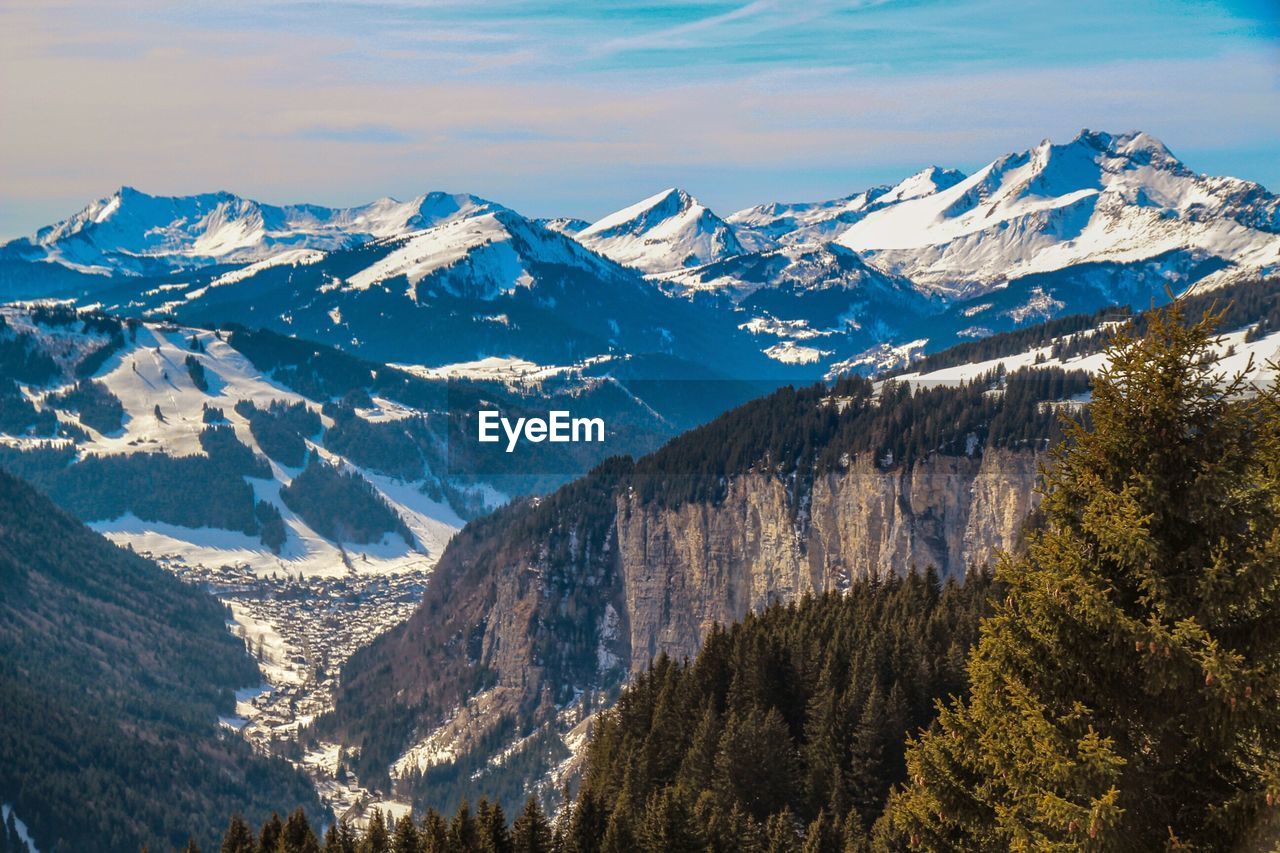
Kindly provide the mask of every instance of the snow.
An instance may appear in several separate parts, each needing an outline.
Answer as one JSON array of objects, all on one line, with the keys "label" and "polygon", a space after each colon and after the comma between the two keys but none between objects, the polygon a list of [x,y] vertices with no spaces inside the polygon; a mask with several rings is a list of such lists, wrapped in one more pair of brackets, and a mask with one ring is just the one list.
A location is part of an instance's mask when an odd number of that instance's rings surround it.
[{"label": "snow", "polygon": [[[245,605],[233,600],[229,604],[235,622],[242,630],[242,635],[251,653],[256,655],[260,642],[263,654],[258,664],[268,682],[273,685],[286,684],[300,684],[306,680],[305,668],[293,662],[301,654],[300,650],[290,647],[275,627],[269,622],[257,619]],[[237,713],[243,715],[247,721],[254,714],[242,712],[242,703],[251,707],[252,695],[242,699],[237,695]]]},{"label": "snow", "polygon": [[[169,329],[148,322],[138,327],[136,338],[109,359],[96,376],[121,402],[125,410],[123,429],[106,436],[82,425],[90,439],[79,444],[81,454],[121,455],[158,451],[176,457],[203,455],[199,437],[204,428],[203,406],[219,407],[240,441],[265,458],[244,417],[233,410],[240,399],[264,408],[274,401],[312,403],[260,373],[249,360],[212,332],[190,328]],[[270,460],[271,480],[249,479],[257,498],[277,506],[289,534],[279,556],[265,547],[257,537],[222,529],[185,527],[140,519],[132,514],[90,525],[116,543],[129,545],[141,553],[176,557],[196,566],[241,566],[262,577],[275,573],[333,576],[349,573],[348,561],[356,561],[359,572],[394,574],[429,570],[463,521],[452,508],[421,493],[416,483],[405,483],[358,468],[321,447],[313,450],[326,459],[357,471],[389,501],[416,537],[415,549],[395,534],[369,545],[343,546],[316,533],[281,501],[280,490],[299,472]],[[30,330],[66,365],[74,364],[87,351],[106,339],[31,326],[21,311],[9,310],[4,315],[15,327]],[[375,408],[357,412],[372,422],[409,418],[417,413],[384,398],[374,398]],[[207,394],[194,386],[183,362],[189,355],[204,364],[209,387]],[[195,336],[205,352],[191,352],[188,342]],[[57,391],[29,391],[37,400]],[[59,412],[62,419],[79,422],[70,412]],[[158,404],[163,418],[154,416]]]},{"label": "snow", "polygon": [[620,263],[651,273],[662,273],[711,262],[742,253],[744,249],[730,225],[686,192],[672,187],[603,218],[574,235],[580,243]]},{"label": "snow", "polygon": [[[453,219],[501,209],[499,205],[467,194],[428,193],[406,202],[384,199],[353,208],[329,208],[313,205],[273,206],[222,192],[180,197],[153,196],[124,186],[114,194],[90,204],[76,214],[29,237],[9,242],[23,257],[60,263],[89,273],[137,275],[158,268],[176,270],[216,263],[253,263],[270,261],[289,254],[293,259],[278,263],[303,262],[307,250],[331,251],[427,228]],[[220,284],[228,284],[241,279],[224,277]]]},{"label": "snow", "polygon": [[432,367],[410,364],[390,364],[395,368],[427,379],[465,379],[500,382],[510,387],[529,388],[549,379],[580,373],[583,369],[614,361],[614,356],[598,354],[571,365],[544,365],[516,356],[490,356],[477,360]]},{"label": "snow", "polygon": [[570,238],[540,226],[506,209],[448,220],[439,225],[385,243],[392,251],[370,266],[348,277],[343,287],[353,291],[363,291],[387,281],[405,279],[409,298],[420,302],[420,292],[428,278],[427,296],[437,287],[458,296],[487,299],[533,287],[538,282],[532,270],[535,265],[559,265],[579,268],[605,278],[614,272],[608,262],[586,250]]},{"label": "snow", "polygon": [[736,230],[740,239],[753,250],[762,250],[781,246],[821,243],[835,238],[850,225],[873,211],[895,203],[931,194],[954,184],[965,177],[961,172],[931,166],[892,186],[877,186],[840,199],[818,202],[764,204],[734,213],[726,219]]},{"label": "snow", "polygon": [[[1064,146],[1045,141],[1032,150],[999,158],[965,180],[938,192],[905,200],[867,214],[840,235],[838,243],[868,255],[875,266],[911,277],[918,284],[947,292],[988,288],[1007,279],[1093,261],[1128,263],[1179,251],[1243,261],[1261,270],[1280,256],[1280,236],[1274,232],[1279,201],[1257,186],[1233,180],[1193,175],[1160,144],[1145,134],[1108,135],[1086,131]],[[1250,213],[1237,210],[1236,198],[1243,192],[1260,198]]]},{"label": "snow", "polygon": [[[915,385],[961,385],[1003,367],[1006,372],[1013,372],[1021,368],[1040,369],[1055,367],[1097,373],[1107,364],[1106,353],[1096,353],[1064,359],[1052,358],[1052,346],[1043,346],[1009,356],[947,367],[925,373],[911,372],[893,378]],[[1228,375],[1244,371],[1251,358],[1257,372],[1253,381],[1266,382],[1275,374],[1267,365],[1280,358],[1280,331],[1249,343],[1244,340],[1248,330],[1241,329],[1222,336],[1222,340],[1217,349],[1223,356],[1218,367]]]},{"label": "snow", "polygon": [[810,364],[817,363],[831,352],[797,344],[793,341],[787,340],[765,349],[764,353],[769,357],[777,361],[787,364]]},{"label": "snow", "polygon": [[27,825],[16,815],[12,806],[8,804],[4,804],[0,806],[0,822],[7,823],[10,814],[14,812],[14,822],[19,838],[28,846],[30,853],[40,853],[28,830]]}]

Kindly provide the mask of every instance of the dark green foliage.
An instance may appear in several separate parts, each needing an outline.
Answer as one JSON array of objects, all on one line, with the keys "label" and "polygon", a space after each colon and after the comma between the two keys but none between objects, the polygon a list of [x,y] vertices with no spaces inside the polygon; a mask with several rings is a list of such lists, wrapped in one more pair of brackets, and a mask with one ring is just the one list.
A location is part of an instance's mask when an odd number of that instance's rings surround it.
[{"label": "dark green foliage", "polygon": [[48,404],[56,408],[68,410],[78,414],[81,423],[103,434],[109,434],[120,431],[123,427],[125,411],[120,401],[102,383],[82,378],[76,384],[65,390],[47,398]]},{"label": "dark green foliage", "polygon": [[91,455],[73,464],[75,453],[73,447],[24,450],[0,446],[0,466],[34,483],[61,506],[86,521],[115,519],[130,511],[143,520],[166,522],[188,527],[216,527],[257,535],[260,529],[253,491],[244,479],[246,456],[223,438],[213,439],[216,455],[179,457],[150,453],[105,456]]},{"label": "dark green foliage", "polygon": [[256,848],[251,829],[238,812],[231,818],[227,829],[224,833],[219,853],[256,853]]},{"label": "dark green foliage", "polygon": [[703,827],[736,824],[751,832],[763,832],[779,815],[788,814],[806,826],[822,817],[819,834],[836,832],[833,816],[854,812],[858,823],[847,830],[861,834],[878,816],[891,785],[904,779],[904,737],[932,720],[935,700],[964,690],[963,661],[987,602],[989,584],[984,574],[940,587],[932,576],[913,574],[904,579],[858,582],[848,591],[772,607],[728,629],[714,629],[695,661],[681,664],[662,657],[624,691],[614,708],[602,715],[588,751],[584,780],[573,811],[595,810],[589,835],[599,840],[616,814],[642,839],[662,838],[671,848],[698,849],[717,839],[703,836]]},{"label": "dark green foliage", "polygon": [[209,389],[208,379],[206,373],[203,363],[193,355],[189,354],[184,358],[184,363],[191,381],[196,388],[207,393]]},{"label": "dark green foliage", "polygon": [[20,382],[42,386],[62,374],[56,362],[43,351],[30,336],[24,333],[11,333],[0,328],[0,374]]},{"label": "dark green foliage", "polygon": [[551,827],[536,798],[529,797],[523,810],[513,823],[512,830],[512,845],[515,853],[552,853],[552,832]]},{"label": "dark green foliage", "polygon": [[1075,427],[1046,478],[1040,523],[1029,535],[1025,553],[1002,560],[996,572],[1008,592],[981,627],[981,639],[967,663],[972,695],[942,708],[937,726],[910,747],[911,784],[895,793],[882,833],[891,845],[942,851],[1017,848],[1045,850],[1231,850],[1259,818],[1272,823],[1280,782],[1280,717],[1274,699],[1280,686],[1280,404],[1280,386],[1254,393],[1247,376],[1224,376],[1214,346],[1215,315],[1191,323],[1178,304],[1147,317],[1141,338],[1128,329],[1117,336],[1094,386],[1090,428]]},{"label": "dark green foliage", "polygon": [[306,461],[307,447],[305,439],[319,433],[321,426],[319,414],[312,410],[304,403],[289,403],[274,399],[266,409],[258,409],[251,401],[243,400],[235,405],[236,412],[249,420],[251,432],[263,451],[274,460],[289,467],[302,467]]},{"label": "dark green foliage", "polygon": [[77,378],[89,378],[99,371],[109,358],[124,347],[125,343],[124,337],[121,331],[116,330],[110,336],[106,342],[90,352],[76,365],[74,372]]},{"label": "dark green foliage", "polygon": [[217,424],[226,422],[226,418],[223,409],[216,407],[211,407],[206,404],[202,408],[202,422],[206,424]]},{"label": "dark green foliage", "polygon": [[1052,344],[1057,339],[1095,328],[1106,322],[1129,319],[1131,312],[1128,306],[1117,306],[1101,309],[1091,314],[1079,314],[1060,317],[1032,326],[995,334],[976,340],[959,343],[944,350],[924,356],[899,372],[909,371],[924,373],[945,368],[1015,355]]},{"label": "dark green foliage", "polygon": [[421,448],[432,441],[426,427],[425,418],[417,417],[374,423],[358,416],[349,405],[339,404],[326,407],[325,412],[334,419],[334,424],[325,432],[324,443],[326,448],[344,456],[352,462],[370,470],[407,480],[420,479],[424,473],[424,460]]},{"label": "dark green foliage", "polygon": [[279,554],[287,538],[287,528],[278,508],[270,502],[259,500],[255,506],[255,515],[260,526],[259,536],[262,542],[275,553]]},{"label": "dark green foliage", "polygon": [[226,610],[216,600],[86,529],[22,482],[0,471],[0,767],[0,801],[14,806],[44,850],[108,851],[175,848],[192,838],[209,850],[233,809],[261,821],[270,803],[320,808],[307,782],[282,762],[258,757],[244,740],[221,734],[215,717],[233,710],[232,689],[261,679],[241,643],[225,630]]},{"label": "dark green foliage", "polygon": [[229,473],[266,479],[271,477],[270,465],[265,459],[253,453],[251,449],[240,441],[235,434],[234,428],[228,425],[205,426],[200,435],[200,444],[210,458],[216,461],[221,469]]},{"label": "dark green foliage", "polygon": [[0,433],[15,435],[51,436],[57,432],[58,424],[56,416],[47,409],[38,409],[22,392],[17,384],[10,379],[0,376]]},{"label": "dark green foliage", "polygon": [[287,506],[315,530],[333,541],[366,544],[380,541],[385,534],[398,533],[411,546],[415,540],[405,523],[380,494],[358,474],[312,459],[305,469],[287,486],[281,490],[281,496]]}]

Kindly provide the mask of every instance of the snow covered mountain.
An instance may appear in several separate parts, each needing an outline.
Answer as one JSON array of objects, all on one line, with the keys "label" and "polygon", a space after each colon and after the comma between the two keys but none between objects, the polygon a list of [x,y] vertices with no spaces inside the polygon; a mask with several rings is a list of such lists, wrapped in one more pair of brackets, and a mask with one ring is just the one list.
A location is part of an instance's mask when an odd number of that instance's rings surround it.
[{"label": "snow covered mountain", "polygon": [[669,296],[639,273],[592,251],[575,240],[506,209],[456,215],[428,228],[332,251],[297,250],[229,270],[223,267],[147,279],[118,278],[82,297],[112,312],[171,316],[185,322],[213,324],[231,321],[332,344],[375,360],[436,367],[488,358],[515,358],[539,364],[573,364],[588,358],[661,356],[672,365],[650,379],[693,370],[754,379],[769,376],[775,367],[730,312]]},{"label": "snow covered mountain", "polygon": [[671,188],[605,217],[574,235],[581,243],[620,263],[651,273],[662,273],[716,261],[745,251],[732,226],[683,190]]},{"label": "snow covered mountain", "polygon": [[1161,258],[1168,282],[1178,290],[1192,282],[1194,269],[1215,258],[1224,269],[1215,275],[1227,279],[1240,270],[1268,272],[1280,266],[1280,198],[1247,181],[1196,175],[1171,154],[1164,144],[1144,133],[1107,134],[1085,130],[1068,144],[1056,145],[1046,140],[1031,150],[1002,157],[953,186],[868,213],[839,236],[838,243],[866,255],[877,268],[907,276],[924,288],[948,294],[974,295],[1028,275],[1058,272],[1084,264],[1133,264]]},{"label": "snow covered mountain", "polygon": [[710,294],[728,297],[744,317],[743,327],[757,336],[766,355],[785,363],[817,364],[838,353],[842,359],[880,344],[917,335],[923,324],[946,307],[941,299],[919,292],[908,279],[870,267],[857,253],[833,243],[786,245],[775,249],[744,254],[667,276],[664,281],[690,298]]},{"label": "snow covered mountain", "polygon": [[895,185],[877,186],[841,199],[819,202],[762,204],[731,214],[726,220],[735,230],[741,242],[755,251],[774,246],[822,242],[834,239],[850,226],[872,212],[906,200],[926,196],[955,185],[966,177],[962,172],[933,166],[915,174]]},{"label": "snow covered mountain", "polygon": [[477,196],[432,192],[405,203],[387,199],[354,208],[267,205],[223,193],[177,198],[151,196],[127,188],[36,234],[0,247],[0,300],[57,296],[127,314],[164,315],[208,324],[235,321],[323,341],[378,359],[437,367],[493,357],[559,365],[593,357],[662,355],[713,373],[761,378],[777,367],[817,376],[843,365],[879,363],[882,348],[930,351],[1052,317],[1118,304],[1146,305],[1175,293],[1264,276],[1280,269],[1280,198],[1253,182],[1193,174],[1160,142],[1143,133],[1083,133],[1064,145],[1049,143],[999,158],[971,175],[933,166],[900,181],[829,201],[760,205],[721,218],[683,190],[669,189],[592,223],[570,218],[531,219]]},{"label": "snow covered mountain", "polygon": [[354,208],[330,208],[312,205],[273,206],[222,192],[183,197],[152,196],[127,186],[97,201],[67,219],[39,231],[32,237],[13,241],[3,247],[2,255],[14,259],[55,262],[74,269],[95,274],[143,275],[211,265],[261,261],[295,249],[331,250],[355,246],[373,239],[403,234],[463,217],[500,209],[499,205],[465,194],[428,193],[405,203],[388,198]]}]

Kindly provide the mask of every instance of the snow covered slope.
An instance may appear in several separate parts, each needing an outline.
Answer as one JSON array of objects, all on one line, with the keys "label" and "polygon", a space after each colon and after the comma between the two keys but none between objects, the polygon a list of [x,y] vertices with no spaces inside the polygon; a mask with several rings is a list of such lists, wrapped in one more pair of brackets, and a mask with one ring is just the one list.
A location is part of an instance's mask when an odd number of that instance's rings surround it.
[{"label": "snow covered slope", "polygon": [[761,378],[774,368],[731,314],[670,296],[639,272],[594,252],[572,238],[506,209],[455,215],[434,226],[333,251],[296,250],[242,267],[144,279],[122,279],[85,297],[115,313],[176,316],[181,321],[214,325],[229,321],[266,328],[342,347],[378,361],[437,366],[495,358],[517,358],[540,364],[574,364],[593,357],[660,354],[722,375]]},{"label": "snow covered slope", "polygon": [[538,225],[510,211],[501,211],[453,219],[399,241],[395,249],[371,266],[347,277],[341,289],[364,290],[375,284],[402,278],[409,286],[409,295],[416,301],[418,285],[430,276],[433,286],[452,295],[486,299],[513,292],[516,288],[532,288],[537,282],[537,268],[551,266],[569,267],[604,280],[617,276],[616,267],[559,232]]},{"label": "snow covered slope", "polygon": [[330,343],[383,362],[439,366],[496,358],[569,365],[590,358],[663,355],[707,371],[735,377],[772,377],[778,368],[814,379],[841,364],[869,365],[902,346],[934,352],[962,341],[1112,304],[1147,305],[1173,291],[1202,290],[1280,272],[1280,198],[1253,182],[1194,174],[1149,134],[1084,132],[1064,145],[1049,143],[999,158],[970,176],[934,165],[905,179],[830,201],[758,205],[722,219],[686,192],[672,188],[590,224],[571,218],[531,219],[475,196],[432,193],[404,203],[386,199],[350,209],[264,205],[224,193],[175,198],[151,196],[126,188],[37,234],[0,247],[0,299],[60,297],[122,313],[210,325],[232,321]]},{"label": "snow covered slope", "polygon": [[352,208],[329,208],[312,205],[273,206],[222,192],[183,197],[154,196],[124,186],[114,194],[94,202],[66,220],[40,230],[33,237],[12,241],[0,249],[3,256],[30,261],[49,261],[90,273],[136,275],[215,264],[260,261],[290,249],[305,248],[330,250],[418,230],[461,217],[501,209],[497,204],[468,195],[432,192],[403,203],[389,198]]},{"label": "snow covered slope", "polygon": [[[376,543],[358,546],[327,538],[314,530],[284,503],[279,494],[302,471],[269,458],[236,405],[246,400],[264,409],[274,401],[301,403],[318,412],[320,406],[265,375],[216,333],[200,329],[143,324],[93,377],[124,405],[123,428],[106,434],[85,424],[74,412],[58,409],[59,420],[75,424],[85,436],[75,441],[76,455],[125,456],[153,452],[176,458],[205,455],[199,436],[206,427],[205,408],[217,409],[240,442],[269,463],[269,479],[249,478],[256,499],[269,503],[281,513],[288,533],[280,553],[273,553],[259,538],[237,531],[187,527],[136,518],[133,514],[90,524],[116,542],[128,542],[138,550],[208,566],[244,565],[260,573],[343,574],[352,554],[358,554],[364,571],[393,572],[420,569],[433,563],[463,521],[448,503],[428,496],[415,485],[365,469],[326,448],[319,437],[306,440],[311,453],[365,478],[391,506],[415,537],[413,544],[392,533]],[[62,352],[73,362],[98,343],[77,328],[39,326],[20,310],[4,309],[3,316],[10,329],[33,336],[47,352]],[[373,407],[358,414],[367,420],[406,418],[418,413],[376,397]],[[50,445],[50,438],[0,435],[3,444],[28,450]],[[203,365],[207,390],[198,389],[185,364],[189,357]],[[26,392],[37,405],[52,405],[56,391],[33,387]],[[323,427],[332,426],[333,419],[323,414]],[[204,351],[192,351],[193,338]]]},{"label": "snow covered slope", "polygon": [[708,293],[726,295],[744,316],[742,327],[757,336],[765,353],[781,363],[815,365],[851,357],[883,342],[902,339],[945,308],[942,300],[918,292],[909,280],[870,267],[854,252],[831,242],[817,245],[790,245],[766,251],[745,254],[664,277],[665,283],[689,296]]},{"label": "snow covered slope", "polygon": [[743,248],[730,225],[683,190],[671,188],[605,217],[574,235],[581,243],[620,263],[651,273],[660,273],[708,263],[742,253]]},{"label": "snow covered slope", "polygon": [[1256,184],[1231,178],[1214,178],[1191,173],[1161,142],[1143,133],[1108,134],[1085,130],[1068,144],[1056,145],[1047,140],[1029,151],[1003,156],[956,185],[871,212],[853,224],[837,239],[840,244],[866,255],[878,268],[907,276],[922,287],[943,293],[971,295],[995,288],[1012,279],[1092,263],[1133,264],[1166,255],[1170,284],[1186,286],[1188,267],[1211,258],[1233,268],[1217,274],[1226,279],[1241,269],[1266,272],[1280,267],[1280,199]]},{"label": "snow covered slope", "polygon": [[767,249],[777,245],[795,245],[833,240],[850,226],[872,212],[906,200],[923,197],[953,186],[965,178],[963,172],[934,166],[923,170],[892,186],[876,186],[841,199],[819,202],[793,203],[769,203],[738,211],[725,219],[733,227],[741,242],[753,250]]}]

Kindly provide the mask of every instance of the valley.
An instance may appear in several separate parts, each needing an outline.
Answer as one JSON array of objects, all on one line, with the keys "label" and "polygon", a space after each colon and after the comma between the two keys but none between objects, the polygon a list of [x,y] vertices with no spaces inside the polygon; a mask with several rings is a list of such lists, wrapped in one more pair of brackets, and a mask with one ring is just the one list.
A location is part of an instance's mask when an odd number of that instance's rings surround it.
[{"label": "valley", "polygon": [[[1193,173],[1150,135],[1090,133],[1001,157],[969,175],[937,167],[833,201],[760,205],[722,217],[684,190],[670,189],[595,221],[533,219],[474,195],[437,193],[349,208],[265,205],[225,193],[167,198],[126,188],[34,236],[0,248],[0,463],[102,535],[227,604],[226,628],[259,666],[262,683],[240,685],[220,730],[306,774],[327,810],[363,826],[376,809],[395,815],[453,809],[482,793],[514,814],[532,792],[551,810],[577,781],[598,716],[659,659],[696,659],[709,635],[756,612],[927,570],[937,582],[961,581],[1019,548],[1065,415],[1084,413],[1113,332],[1174,297],[1192,311],[1223,310],[1220,366],[1233,372],[1280,356],[1280,201],[1257,184]],[[599,441],[548,443],[534,435],[558,411],[600,428]],[[493,456],[457,439],[491,426]]]}]

